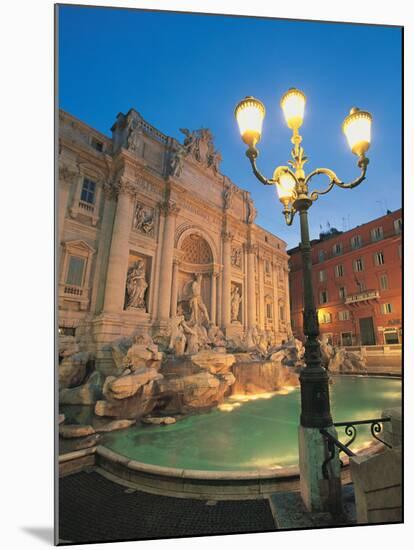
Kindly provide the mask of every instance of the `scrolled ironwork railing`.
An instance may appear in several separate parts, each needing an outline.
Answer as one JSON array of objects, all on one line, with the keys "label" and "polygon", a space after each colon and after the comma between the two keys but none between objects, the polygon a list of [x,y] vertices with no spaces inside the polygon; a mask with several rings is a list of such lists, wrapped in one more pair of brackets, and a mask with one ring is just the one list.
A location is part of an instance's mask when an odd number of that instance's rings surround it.
[{"label": "scrolled ironwork railing", "polygon": [[[322,465],[322,471],[325,479],[329,478],[328,466],[330,461],[335,457],[335,448],[338,448],[338,455],[343,452],[349,457],[356,456],[354,452],[349,448],[353,443],[357,436],[357,426],[366,425],[370,425],[370,431],[373,438],[388,448],[392,448],[391,444],[378,437],[378,434],[382,433],[383,429],[383,423],[391,421],[391,417],[382,417],[373,419],[334,423],[333,426],[337,428],[344,428],[345,433],[349,438],[344,444],[335,437],[325,428],[320,429],[320,433],[324,436],[327,444],[328,455]],[[341,467],[343,467],[342,461],[340,460]]]}]

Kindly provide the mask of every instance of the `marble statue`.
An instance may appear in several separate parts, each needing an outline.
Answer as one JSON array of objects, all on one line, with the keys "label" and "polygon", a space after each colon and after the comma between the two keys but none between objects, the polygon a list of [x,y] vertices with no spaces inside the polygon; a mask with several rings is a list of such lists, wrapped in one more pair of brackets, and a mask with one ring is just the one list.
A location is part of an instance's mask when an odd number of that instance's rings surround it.
[{"label": "marble statue", "polygon": [[145,299],[145,295],[148,285],[145,275],[145,265],[143,260],[138,260],[128,269],[126,285],[125,309],[146,309]]},{"label": "marble statue", "polygon": [[231,208],[232,199],[234,191],[233,187],[228,181],[225,185],[223,193],[224,208],[227,209]]},{"label": "marble statue", "polygon": [[[173,341],[172,346],[174,352],[177,357],[184,355],[186,343],[187,341],[182,323],[185,323],[183,315],[177,317],[178,323],[173,337],[173,332],[171,339]],[[170,345],[171,347],[171,342]]]},{"label": "marble statue", "polygon": [[173,350],[176,356],[181,356],[185,354],[193,354],[199,352],[200,340],[207,339],[207,333],[204,329],[205,333],[200,332],[199,328],[203,328],[199,325],[195,325],[191,322],[187,323],[181,306],[178,306],[177,310],[177,314],[171,323],[171,331],[170,340],[168,348],[171,352]]},{"label": "marble statue", "polygon": [[189,355],[198,353],[199,349],[199,337],[196,325],[190,323],[186,323],[184,319],[180,325],[182,328],[186,337],[186,345],[185,354]]},{"label": "marble statue", "polygon": [[248,195],[247,202],[248,207],[247,222],[248,224],[252,224],[254,221],[256,217],[257,213],[256,209],[254,206],[253,200]]},{"label": "marble statue", "polygon": [[226,345],[226,341],[223,333],[219,327],[212,322],[210,322],[209,325],[207,333],[208,335],[208,343],[214,347],[225,347]]},{"label": "marble statue", "polygon": [[139,231],[147,235],[152,235],[154,230],[154,217],[153,212],[146,211],[143,205],[138,203],[136,207],[134,219],[134,228]]},{"label": "marble statue", "polygon": [[214,172],[217,173],[219,172],[219,166],[222,159],[222,156],[220,152],[214,149],[212,142],[209,142],[209,144],[207,156],[207,166],[212,167]]},{"label": "marble statue", "polygon": [[197,144],[196,132],[195,131],[191,132],[186,128],[180,128],[180,132],[184,134],[186,136],[183,143],[184,148],[186,155],[188,154],[192,154]]},{"label": "marble statue", "polygon": [[202,276],[201,274],[197,274],[192,282],[191,281],[190,290],[189,305],[191,313],[190,321],[195,325],[197,324],[201,324],[203,320],[202,317],[203,315],[208,324],[210,319],[206,306],[203,301],[201,295],[201,284]]},{"label": "marble statue", "polygon": [[134,152],[138,151],[139,146],[140,134],[138,127],[137,129],[137,124],[135,120],[131,120],[129,123],[128,127],[127,140],[126,148],[130,151]]},{"label": "marble statue", "polygon": [[181,175],[186,154],[186,150],[180,146],[172,151],[169,161],[169,175],[178,177]]},{"label": "marble statue", "polygon": [[241,300],[242,299],[237,285],[232,285],[231,294],[231,321],[234,322],[238,322],[239,312]]},{"label": "marble statue", "polygon": [[241,268],[242,265],[241,248],[237,247],[233,248],[232,249],[231,264],[234,266]]}]

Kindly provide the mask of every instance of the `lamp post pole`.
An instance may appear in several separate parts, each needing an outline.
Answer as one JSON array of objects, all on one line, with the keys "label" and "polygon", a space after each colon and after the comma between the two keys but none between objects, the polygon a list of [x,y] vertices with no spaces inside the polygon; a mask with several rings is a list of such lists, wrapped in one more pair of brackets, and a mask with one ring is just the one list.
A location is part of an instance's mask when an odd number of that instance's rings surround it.
[{"label": "lamp post pole", "polygon": [[318,428],[332,426],[332,419],[330,411],[328,372],[321,365],[321,353],[319,339],[319,324],[313,296],[312,277],[311,245],[309,235],[308,210],[312,203],[308,200],[303,199],[296,202],[296,208],[300,215],[302,268],[303,272],[304,302],[303,321],[304,333],[306,337],[305,346],[305,366],[300,375],[301,399],[301,411],[300,422],[303,427]]},{"label": "lamp post pole", "polygon": [[[329,380],[327,370],[321,366],[321,352],[319,340],[319,324],[313,296],[311,247],[309,234],[308,211],[312,204],[321,195],[327,194],[335,186],[345,189],[354,188],[364,180],[369,161],[365,154],[370,147],[372,118],[369,112],[353,108],[343,122],[342,128],[353,153],[357,155],[360,174],[355,180],[349,183],[342,182],[332,169],[318,168],[305,177],[304,165],[308,160],[301,145],[302,139],[298,131],[303,122],[306,97],[300,90],[291,88],[283,96],[280,103],[288,126],[292,131],[292,159],[288,161],[289,166],[278,166],[275,170],[272,178],[267,178],[259,171],[256,162],[259,153],[256,145],[260,141],[265,108],[260,101],[250,96],[241,101],[236,108],[235,113],[242,139],[248,147],[246,154],[250,161],[253,173],[262,184],[276,186],[287,226],[292,224],[297,212],[300,220],[304,299],[303,323],[305,337],[305,366],[300,373],[301,399],[301,408],[299,432],[299,463],[302,499],[309,510],[314,511],[328,510],[333,507],[337,510],[341,507],[341,498],[340,465],[338,455],[330,463],[330,480],[324,479],[321,466],[326,459],[328,452],[325,441],[320,432],[321,427],[336,435],[330,411],[329,388]],[[325,175],[330,181],[324,190],[309,191],[309,183],[317,175]]]}]

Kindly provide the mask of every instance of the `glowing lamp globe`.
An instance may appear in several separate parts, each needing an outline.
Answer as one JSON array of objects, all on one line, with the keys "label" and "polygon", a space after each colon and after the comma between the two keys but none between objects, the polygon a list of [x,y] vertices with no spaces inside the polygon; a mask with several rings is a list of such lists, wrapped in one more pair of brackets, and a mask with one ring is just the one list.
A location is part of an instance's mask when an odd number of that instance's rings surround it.
[{"label": "glowing lamp globe", "polygon": [[254,147],[259,142],[261,137],[263,120],[265,115],[265,108],[263,103],[251,96],[248,96],[237,105],[235,109],[235,115],[239,128],[242,139],[249,147]]},{"label": "glowing lamp globe", "polygon": [[285,202],[292,200],[293,195],[296,183],[292,175],[288,172],[284,172],[280,174],[276,183],[276,187],[280,201]]},{"label": "glowing lamp globe", "polygon": [[349,116],[348,114],[343,123],[342,128],[352,152],[358,156],[362,156],[366,153],[370,146],[371,140],[371,131],[372,117],[370,113],[366,111],[362,111],[355,107],[351,109]]},{"label": "glowing lamp globe", "polygon": [[295,88],[290,88],[282,97],[280,103],[287,124],[292,130],[296,130],[300,128],[303,122],[305,105],[306,103],[306,97],[304,93]]}]

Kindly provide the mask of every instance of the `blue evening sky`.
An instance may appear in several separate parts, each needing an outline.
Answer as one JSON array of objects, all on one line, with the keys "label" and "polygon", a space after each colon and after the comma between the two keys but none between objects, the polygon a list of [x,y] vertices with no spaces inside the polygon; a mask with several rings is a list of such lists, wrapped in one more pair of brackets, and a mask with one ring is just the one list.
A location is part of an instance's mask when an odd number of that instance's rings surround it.
[{"label": "blue evening sky", "polygon": [[[260,149],[259,167],[269,178],[277,165],[286,163],[290,156],[290,132],[284,123],[279,103],[281,95],[291,86],[301,88],[308,98],[302,134],[305,151],[309,158],[308,171],[318,167],[332,167],[343,180],[353,179],[357,174],[356,157],[351,154],[341,130],[342,121],[353,105],[370,111],[374,117],[372,146],[368,154],[370,161],[367,180],[354,190],[335,189],[315,203],[310,212],[311,237],[317,239],[321,225],[325,230],[328,222],[340,230],[364,223],[401,206],[401,29],[390,27],[201,15],[98,8],[61,6],[59,10],[59,106],[107,135],[118,112],[126,112],[133,106],[149,122],[166,134],[183,141],[179,128],[210,128],[223,158],[220,170],[241,187],[250,191],[258,210],[257,223],[284,239],[290,247],[297,245],[299,238],[298,220],[291,228],[286,227],[274,188],[261,185],[252,174],[233,114],[236,103],[248,94],[263,100],[267,110]],[[324,187],[327,179],[314,179],[316,189]]]}]

